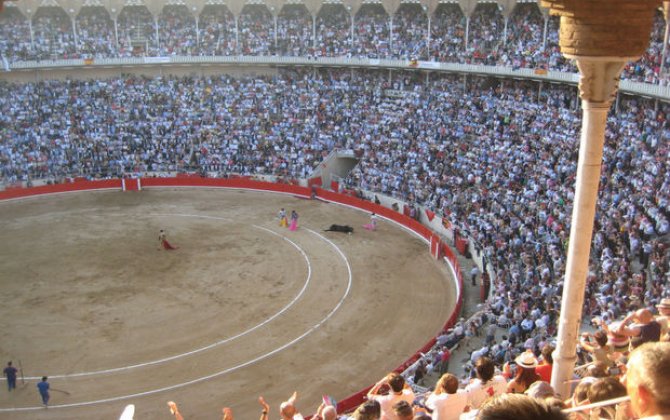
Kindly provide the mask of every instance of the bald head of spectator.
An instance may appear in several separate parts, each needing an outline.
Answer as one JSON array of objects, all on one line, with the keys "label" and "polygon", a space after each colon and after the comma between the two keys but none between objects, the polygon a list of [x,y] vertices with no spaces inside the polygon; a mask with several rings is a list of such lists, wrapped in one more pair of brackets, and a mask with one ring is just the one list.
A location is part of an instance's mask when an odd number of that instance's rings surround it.
[{"label": "bald head of spectator", "polygon": [[644,308],[637,310],[634,317],[638,322],[642,324],[646,324],[652,321],[654,317],[653,317],[652,313],[648,309]]},{"label": "bald head of spectator", "polygon": [[325,420],[336,420],[337,418],[337,411],[334,406],[327,405],[322,411],[321,417]]},{"label": "bald head of spectator", "polygon": [[670,343],[661,342],[643,344],[632,352],[627,365],[626,388],[631,400],[631,404],[634,415],[640,418],[670,414]]},{"label": "bald head of spectator", "polygon": [[280,406],[280,413],[283,419],[292,419],[296,415],[298,411],[295,406],[295,402],[297,398],[297,392],[294,392],[290,398],[286,401],[282,402]]}]

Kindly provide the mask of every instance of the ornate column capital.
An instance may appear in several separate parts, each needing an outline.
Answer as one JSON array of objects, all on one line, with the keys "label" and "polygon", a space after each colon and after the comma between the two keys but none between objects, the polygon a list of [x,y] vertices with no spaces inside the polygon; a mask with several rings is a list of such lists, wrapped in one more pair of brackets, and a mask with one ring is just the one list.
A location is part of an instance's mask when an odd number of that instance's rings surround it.
[{"label": "ornate column capital", "polygon": [[569,58],[575,58],[580,72],[579,90],[581,99],[590,104],[589,107],[604,107],[609,109],[618,89],[621,72],[629,58],[618,58],[611,57],[607,58],[597,57],[573,57],[566,55]]},{"label": "ornate column capital", "polygon": [[640,57],[648,46],[655,10],[662,4],[660,0],[541,0],[539,5],[550,9],[550,13],[561,17],[560,34],[560,44],[561,50],[565,55],[599,57]]}]

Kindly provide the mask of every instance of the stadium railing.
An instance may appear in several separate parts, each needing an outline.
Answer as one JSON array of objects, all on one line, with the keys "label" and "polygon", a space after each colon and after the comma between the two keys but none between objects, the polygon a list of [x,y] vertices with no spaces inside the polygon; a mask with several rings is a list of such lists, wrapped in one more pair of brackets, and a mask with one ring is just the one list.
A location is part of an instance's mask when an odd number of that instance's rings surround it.
[{"label": "stadium railing", "polygon": [[[292,57],[270,56],[170,56],[163,57],[106,58],[29,61],[18,61],[10,64],[10,71],[23,71],[73,68],[145,66],[196,65],[260,66],[304,66],[327,67],[353,67],[375,69],[389,69],[414,71],[418,70],[425,71],[480,75],[524,79],[577,85],[579,81],[579,74],[555,71],[548,71],[525,68],[517,69],[511,67],[446,63],[426,61],[412,62],[408,60],[378,59],[335,57]],[[665,86],[622,80],[619,86],[620,92],[670,101],[670,86]]]}]

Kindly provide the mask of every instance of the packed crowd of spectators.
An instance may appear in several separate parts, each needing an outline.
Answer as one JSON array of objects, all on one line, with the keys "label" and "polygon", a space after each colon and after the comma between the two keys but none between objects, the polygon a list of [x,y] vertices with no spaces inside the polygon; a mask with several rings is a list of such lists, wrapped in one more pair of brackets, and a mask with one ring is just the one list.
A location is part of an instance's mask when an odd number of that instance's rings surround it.
[{"label": "packed crowd of spectators", "polygon": [[236,54],[235,19],[233,15],[226,6],[220,5],[206,5],[203,9],[199,23],[199,42],[198,47],[201,55],[206,55],[210,56],[214,55],[223,56],[227,56]]},{"label": "packed crowd of spectators", "polygon": [[[122,9],[116,22],[103,7],[84,6],[74,19],[58,7],[40,7],[32,17],[32,24],[14,7],[7,7],[0,15],[0,54],[9,61],[140,56],[203,55],[247,55],[328,56],[359,57],[375,59],[384,58],[509,66],[517,68],[537,68],[575,72],[577,67],[561,55],[558,46],[558,18],[542,15],[536,3],[519,3],[506,18],[496,3],[482,3],[477,6],[468,22],[458,4],[440,4],[429,21],[427,13],[419,4],[403,3],[391,17],[380,3],[364,3],[352,20],[348,10],[341,4],[324,4],[316,16],[316,47],[312,18],[304,5],[288,4],[278,11],[261,4],[246,4],[237,22],[225,5],[209,5],[200,13],[197,26],[194,12],[186,6],[167,5],[155,18],[145,6],[127,6]],[[670,57],[662,64],[665,21],[659,11],[656,15],[648,50],[639,60],[627,66],[622,77],[626,79],[649,83],[667,83],[665,74],[670,66]]]},{"label": "packed crowd of spectators", "polygon": [[123,8],[119,15],[117,22],[118,30],[118,55],[121,57],[130,57],[140,55],[157,51],[156,29],[154,20],[148,9],[144,6],[130,6]]},{"label": "packed crowd of spectators", "polygon": [[58,57],[72,57],[76,51],[76,44],[74,38],[74,33],[72,27],[72,21],[61,7],[47,7],[39,8],[35,14],[32,25],[33,39],[33,49],[32,53],[36,59],[46,59]]},{"label": "packed crowd of spectators", "polygon": [[465,20],[461,11],[457,4],[440,4],[436,10],[431,23],[431,40],[428,59],[435,61],[442,62],[459,62],[462,54],[465,37]]},{"label": "packed crowd of spectators", "polygon": [[357,57],[371,58],[375,59],[388,57],[389,53],[390,31],[388,16],[382,5],[369,3],[362,5],[355,18],[354,31],[354,45],[350,54]]},{"label": "packed crowd of spectators", "polygon": [[184,56],[196,55],[198,50],[195,18],[185,5],[166,5],[158,18],[159,33],[159,42],[160,48],[156,55],[163,56],[181,55]]},{"label": "packed crowd of spectators", "polygon": [[76,22],[78,41],[78,49],[81,56],[87,58],[108,57],[116,55],[117,49],[114,24],[111,18],[105,9],[102,6],[82,8],[81,12],[77,15]]},{"label": "packed crowd of spectators", "polygon": [[428,39],[427,32],[428,28],[427,23],[427,16],[417,2],[410,4],[401,4],[397,12],[393,17],[393,31],[391,55],[397,57],[408,59],[427,57],[427,43]]},{"label": "packed crowd of spectators", "polygon": [[0,14],[0,55],[12,61],[30,59],[28,53],[31,49],[31,36],[30,23],[20,12],[17,8],[5,8]]},{"label": "packed crowd of spectators", "polygon": [[470,21],[470,29],[465,54],[473,63],[494,65],[497,61],[496,56],[499,50],[498,46],[504,43],[503,34],[504,19],[497,5],[495,4],[482,4],[476,8]]},{"label": "packed crowd of spectators", "polygon": [[250,5],[245,6],[239,18],[239,43],[240,41],[239,53],[243,55],[259,55],[261,56],[273,54],[276,46],[276,35],[274,25],[274,18],[268,9],[262,5]]},{"label": "packed crowd of spectators", "polygon": [[284,56],[306,56],[311,54],[313,50],[313,31],[312,18],[304,5],[288,5],[281,10],[278,19],[278,26],[277,35],[278,39],[277,54]]},{"label": "packed crowd of spectators", "polygon": [[[575,382],[574,391],[568,397],[558,394],[544,378],[553,370],[552,361],[546,358],[540,361],[529,351],[517,357],[517,373],[513,377],[510,371],[498,372],[489,357],[482,357],[477,360],[476,375],[465,388],[461,388],[456,377],[450,373],[443,374],[432,391],[416,394],[402,375],[393,372],[382,378],[368,392],[366,401],[349,414],[339,414],[337,404],[326,395],[320,405],[306,408],[315,414],[310,418],[316,420],[436,420],[459,419],[498,420],[502,419],[535,420],[629,419],[634,418],[654,420],[666,419],[670,414],[670,387],[670,343],[651,340],[634,349],[626,363],[621,362],[619,370],[592,369],[586,376]],[[274,410],[262,396],[258,397],[260,420],[267,420],[276,412],[282,420],[300,420],[304,418],[299,407],[306,407],[295,392]],[[183,420],[189,417],[183,415],[174,401],[167,401],[168,409],[176,420]],[[221,420],[234,420],[233,410],[229,407],[223,407]],[[133,409],[129,405],[121,416],[121,420],[127,420],[126,414]]]},{"label": "packed crowd of spectators", "polygon": [[321,8],[317,17],[317,47],[315,50],[315,55],[321,57],[330,57],[345,56],[349,54],[351,50],[352,33],[349,13],[345,9],[342,5],[326,3]]}]

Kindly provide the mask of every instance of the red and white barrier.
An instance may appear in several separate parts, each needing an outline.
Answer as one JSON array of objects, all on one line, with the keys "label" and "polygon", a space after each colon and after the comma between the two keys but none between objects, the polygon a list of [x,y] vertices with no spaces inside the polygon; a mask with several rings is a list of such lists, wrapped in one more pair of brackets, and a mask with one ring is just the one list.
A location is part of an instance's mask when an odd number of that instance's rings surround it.
[{"label": "red and white barrier", "polygon": [[139,178],[124,178],[120,181],[122,182],[122,191],[141,191],[142,187],[141,186],[141,179]]}]

